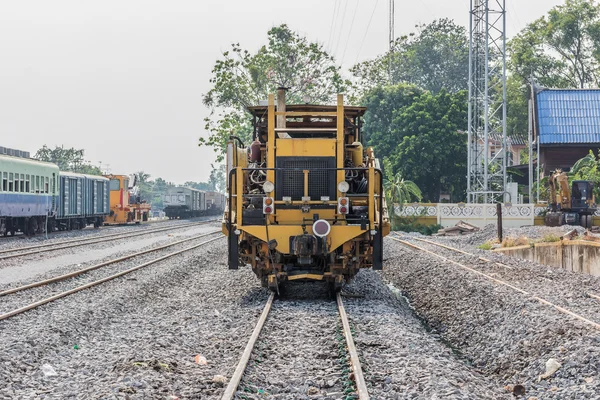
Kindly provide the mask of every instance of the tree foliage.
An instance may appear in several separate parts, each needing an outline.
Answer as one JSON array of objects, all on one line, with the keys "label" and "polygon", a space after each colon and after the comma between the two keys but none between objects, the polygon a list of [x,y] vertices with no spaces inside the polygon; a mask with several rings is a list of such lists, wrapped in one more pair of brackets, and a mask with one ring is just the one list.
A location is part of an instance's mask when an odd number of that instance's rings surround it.
[{"label": "tree foliage", "polygon": [[394,205],[398,204],[401,208],[406,203],[412,201],[420,201],[422,198],[422,193],[418,186],[413,181],[405,180],[400,171],[393,174],[393,168],[389,159],[384,159],[384,186],[387,204],[389,208],[394,209]]},{"label": "tree foliage", "polygon": [[598,87],[600,83],[599,79],[600,35],[600,9],[594,1],[584,0],[566,0],[565,4],[557,6],[550,10],[547,16],[542,17],[530,24],[510,42],[511,62],[512,72],[525,81],[533,77],[542,85],[552,87],[571,87],[575,88]]},{"label": "tree foliage", "polygon": [[84,159],[85,150],[81,149],[69,148],[64,148],[64,146],[57,146],[53,149],[49,148],[46,144],[35,153],[34,158],[39,160],[56,164],[61,171],[68,171],[78,173],[96,175],[101,175],[102,173],[100,169]]},{"label": "tree foliage", "polygon": [[229,135],[233,134],[248,140],[251,132],[249,121],[250,117],[246,110],[248,106],[258,105],[260,100],[264,100],[279,87],[289,88],[287,98],[290,103],[328,103],[334,100],[334,95],[343,92],[349,83],[342,78],[339,67],[332,56],[327,53],[320,44],[310,41],[283,24],[270,29],[267,34],[268,42],[256,52],[251,52],[242,48],[239,43],[234,43],[229,51],[224,52],[221,59],[217,60],[213,68],[210,81],[212,88],[203,96],[203,103],[212,110],[211,116],[205,119],[208,136],[200,138],[200,145],[206,145],[214,148],[220,162]]},{"label": "tree foliage", "polygon": [[417,32],[396,39],[390,51],[374,59],[357,64],[350,70],[358,80],[358,86],[367,90],[375,86],[385,86],[404,82],[413,84],[436,93],[444,89],[450,92],[455,92],[467,89],[469,47],[467,33],[465,27],[458,25],[449,19],[438,19],[427,25],[423,24],[416,26]]},{"label": "tree foliage", "polygon": [[465,90],[452,94],[444,90],[436,94],[421,90],[413,86],[402,84],[372,90],[366,97],[365,103],[369,106],[369,116],[365,118],[365,131],[370,131],[369,144],[375,147],[377,156],[388,160],[394,175],[398,173],[405,179],[412,181],[423,190],[424,199],[437,202],[442,189],[450,192],[455,199],[463,200],[466,187],[466,163],[467,155],[466,136],[461,130],[467,126],[467,102]]}]

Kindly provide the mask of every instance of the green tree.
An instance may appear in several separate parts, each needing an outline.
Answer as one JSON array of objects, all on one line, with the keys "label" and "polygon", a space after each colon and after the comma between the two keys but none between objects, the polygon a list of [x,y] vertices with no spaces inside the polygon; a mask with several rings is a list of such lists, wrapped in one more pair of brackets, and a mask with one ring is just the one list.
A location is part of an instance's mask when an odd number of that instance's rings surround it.
[{"label": "green tree", "polygon": [[289,88],[287,98],[290,103],[326,103],[334,101],[334,95],[345,91],[349,84],[341,75],[339,67],[332,56],[327,53],[319,43],[311,42],[284,24],[270,29],[267,34],[268,42],[255,53],[242,49],[239,43],[234,43],[229,51],[224,52],[221,59],[217,60],[213,68],[210,82],[212,87],[203,97],[203,103],[212,110],[211,115],[205,119],[205,128],[208,132],[208,137],[201,137],[199,145],[211,146],[218,155],[218,162],[222,161],[224,149],[229,136],[233,134],[241,137],[248,141],[251,131],[250,116],[247,112],[247,107],[259,104],[259,101],[264,100],[279,87]]},{"label": "green tree", "polygon": [[212,163],[211,165],[212,169],[209,178],[209,182],[213,190],[221,192],[226,192],[226,169],[225,164],[220,164],[215,167]]},{"label": "green tree", "polygon": [[188,181],[184,183],[184,186],[204,191],[210,191],[214,190],[212,184],[207,182],[200,182]]},{"label": "green tree", "polygon": [[377,58],[357,64],[350,70],[358,80],[358,87],[368,90],[373,87],[400,83],[404,82],[413,84],[436,93],[444,89],[450,92],[455,92],[467,89],[468,75],[469,41],[465,27],[458,25],[449,19],[438,19],[427,25],[423,24],[416,26],[417,32],[396,39],[391,50]]},{"label": "green tree", "polygon": [[510,66],[512,72],[525,82],[533,77],[543,86],[564,88],[569,87],[579,88],[596,87],[600,85],[599,75],[600,41],[600,9],[595,1],[585,0],[566,0],[565,4],[557,6],[550,10],[547,16],[542,17],[530,24],[510,42]]},{"label": "green tree", "polygon": [[373,91],[367,96],[366,102],[371,108],[366,112],[384,116],[381,110],[385,110],[386,118],[392,118],[389,125],[382,124],[378,119],[365,118],[364,130],[377,129],[371,133],[369,145],[374,146],[377,156],[381,158],[388,158],[394,175],[399,172],[402,177],[413,182],[424,191],[424,198],[429,201],[438,201],[441,189],[449,191],[455,200],[464,200],[466,186],[467,136],[460,130],[467,126],[467,92],[463,91],[452,94],[443,89],[437,94],[417,90],[412,92],[408,85],[398,85]]},{"label": "green tree", "polygon": [[94,175],[102,175],[100,168],[93,166],[90,162],[85,160],[84,157],[85,151],[82,149],[68,148],[64,148],[64,146],[57,146],[53,149],[49,148],[46,144],[35,153],[34,158],[39,160],[53,163],[57,165],[61,171],[66,171]]},{"label": "green tree", "polygon": [[153,183],[150,179],[151,176],[143,171],[139,171],[134,173],[135,185],[137,186],[141,199],[146,201],[152,203],[153,197]]}]

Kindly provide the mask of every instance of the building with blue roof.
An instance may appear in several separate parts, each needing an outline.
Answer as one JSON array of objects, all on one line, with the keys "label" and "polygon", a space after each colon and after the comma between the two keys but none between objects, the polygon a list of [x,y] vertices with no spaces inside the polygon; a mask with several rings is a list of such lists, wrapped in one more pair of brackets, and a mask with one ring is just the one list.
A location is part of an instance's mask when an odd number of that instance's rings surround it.
[{"label": "building with blue roof", "polygon": [[534,126],[534,138],[539,139],[540,151],[539,158],[545,174],[558,168],[568,170],[579,159],[588,154],[590,150],[597,152],[600,147],[600,89],[550,89],[534,87]]}]

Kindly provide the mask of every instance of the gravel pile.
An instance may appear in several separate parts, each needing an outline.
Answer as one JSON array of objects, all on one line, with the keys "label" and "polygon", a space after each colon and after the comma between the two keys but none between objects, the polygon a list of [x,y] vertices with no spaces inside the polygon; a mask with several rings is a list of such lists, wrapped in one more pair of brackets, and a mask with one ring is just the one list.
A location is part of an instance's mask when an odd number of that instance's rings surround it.
[{"label": "gravel pile", "polygon": [[[427,254],[408,249],[398,243],[388,239],[386,243],[386,258],[383,276],[404,292],[415,309],[442,338],[453,346],[477,368],[489,376],[500,380],[510,390],[517,385],[522,385],[526,393],[525,398],[536,399],[566,399],[599,398],[600,388],[600,332],[549,307],[520,294],[507,287],[495,284],[491,281]],[[555,365],[560,365],[557,371],[552,371]],[[520,279],[528,279],[526,274]]]},{"label": "gravel pile", "polygon": [[[499,383],[486,378],[455,355],[452,350],[433,335],[429,333],[403,300],[383,283],[379,274],[369,270],[362,270],[344,291],[352,294],[352,298],[345,298],[344,303],[356,333],[354,337],[365,371],[365,376],[371,397],[377,399],[447,398],[452,399],[495,399],[510,398]],[[357,294],[362,298],[354,298]]]},{"label": "gravel pile", "polygon": [[[518,228],[503,228],[503,238],[518,238],[523,236],[529,239],[534,240],[542,239],[546,236],[551,235],[559,237],[574,229],[581,235],[586,230],[580,226],[563,225],[558,227],[536,226],[526,226]],[[459,236],[436,237],[436,239],[455,246],[462,245],[477,246],[489,241],[495,241],[498,237],[498,233],[497,226],[493,224],[488,224],[480,230],[470,234]],[[411,233],[410,235],[419,237],[423,235],[417,233]]]},{"label": "gravel pile", "polygon": [[147,399],[152,398],[168,399],[172,396],[186,398],[217,398],[222,394],[225,378],[236,364],[269,293],[258,287],[256,278],[249,268],[232,271],[227,270],[225,245],[222,240],[133,273],[122,278],[79,293],[0,323],[0,398],[22,399],[115,398]]},{"label": "gravel pile", "polygon": [[[496,253],[474,249],[466,249],[478,256],[483,256],[496,262],[487,263],[475,257],[465,255],[428,243],[420,241],[412,241],[415,245],[433,252],[439,255],[453,260],[511,284],[531,294],[542,298],[594,321],[600,323],[600,300],[593,298],[587,294],[600,295],[600,279],[593,276],[546,266],[530,261],[504,255],[500,253]],[[439,237],[430,241],[442,242]],[[465,250],[464,245],[461,250]]]},{"label": "gravel pile", "polygon": [[352,386],[343,387],[348,375],[343,371],[349,367],[344,358],[345,344],[338,316],[336,302],[329,299],[325,284],[318,282],[302,284],[288,285],[279,299],[275,300],[239,387],[238,396],[252,399],[265,398],[285,399],[314,398],[345,399],[344,389],[354,390]]}]

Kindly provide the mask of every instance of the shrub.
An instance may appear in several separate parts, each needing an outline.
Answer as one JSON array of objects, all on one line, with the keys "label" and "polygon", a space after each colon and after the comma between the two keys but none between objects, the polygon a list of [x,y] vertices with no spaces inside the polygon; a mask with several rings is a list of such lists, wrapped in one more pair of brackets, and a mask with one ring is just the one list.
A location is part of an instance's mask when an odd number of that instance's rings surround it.
[{"label": "shrub", "polygon": [[529,239],[524,236],[521,236],[517,238],[513,237],[507,237],[503,239],[502,243],[502,247],[506,248],[519,246],[530,245],[529,240]]},{"label": "shrub", "polygon": [[543,242],[557,242],[561,240],[559,236],[552,234],[547,234],[543,236],[542,241]]},{"label": "shrub", "polygon": [[481,244],[482,245],[477,246],[478,249],[485,250],[490,250],[493,248],[493,244],[491,241],[487,241]]}]

